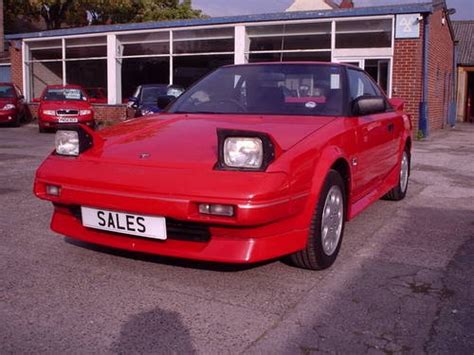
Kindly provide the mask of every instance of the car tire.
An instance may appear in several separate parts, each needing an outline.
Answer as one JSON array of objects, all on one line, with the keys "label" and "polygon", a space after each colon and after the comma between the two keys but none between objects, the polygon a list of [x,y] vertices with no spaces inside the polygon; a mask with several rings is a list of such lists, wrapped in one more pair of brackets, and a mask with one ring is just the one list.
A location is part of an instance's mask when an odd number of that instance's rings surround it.
[{"label": "car tire", "polygon": [[[311,221],[307,245],[304,249],[289,256],[290,262],[294,265],[302,268],[314,270],[321,270],[330,267],[336,259],[342,242],[346,216],[346,203],[345,184],[340,174],[334,170],[330,170],[327,176]],[[328,215],[323,216],[324,212]]]},{"label": "car tire", "polygon": [[40,125],[39,127],[39,133],[46,133],[46,129],[41,127]]},{"label": "car tire", "polygon": [[389,191],[383,198],[387,200],[398,201],[404,199],[406,195],[408,187],[410,172],[410,163],[411,161],[409,152],[406,148],[402,155],[400,163],[399,181],[396,187]]}]

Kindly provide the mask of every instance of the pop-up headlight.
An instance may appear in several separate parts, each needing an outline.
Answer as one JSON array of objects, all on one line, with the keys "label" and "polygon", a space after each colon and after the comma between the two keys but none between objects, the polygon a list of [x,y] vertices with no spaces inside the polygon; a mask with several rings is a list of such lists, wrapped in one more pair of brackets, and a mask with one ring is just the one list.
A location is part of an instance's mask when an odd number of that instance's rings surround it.
[{"label": "pop-up headlight", "polygon": [[55,142],[56,150],[56,154],[66,156],[77,156],[92,146],[92,137],[80,127],[71,127],[71,129],[61,129],[56,132]]},{"label": "pop-up headlight", "polygon": [[216,168],[220,170],[237,170],[264,171],[273,160],[275,155],[275,150],[272,142],[270,138],[267,134],[258,132],[229,130],[223,129],[217,129],[218,139],[219,159]]}]

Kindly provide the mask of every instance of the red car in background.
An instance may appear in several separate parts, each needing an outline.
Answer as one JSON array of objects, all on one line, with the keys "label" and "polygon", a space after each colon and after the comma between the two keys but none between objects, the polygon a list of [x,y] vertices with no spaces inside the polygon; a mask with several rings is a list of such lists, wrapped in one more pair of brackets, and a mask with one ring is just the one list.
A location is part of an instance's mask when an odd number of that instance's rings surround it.
[{"label": "red car in background", "polygon": [[44,90],[39,100],[33,100],[40,102],[38,109],[38,123],[40,132],[44,132],[49,129],[56,129],[60,126],[75,124],[84,124],[92,128],[95,128],[94,112],[88,97],[82,87],[75,85],[49,85]]},{"label": "red car in background", "polygon": [[24,97],[21,92],[19,88],[15,85],[11,83],[0,83],[0,124],[7,123],[17,127],[21,125],[21,122],[25,120],[27,113],[27,109],[24,101]]},{"label": "red car in background", "polygon": [[105,88],[101,87],[88,87],[90,88],[85,88],[85,91],[88,96],[91,103],[103,104],[107,104],[107,93]]},{"label": "red car in background", "polygon": [[[399,100],[389,100],[373,80],[361,69],[341,64],[323,63],[255,63],[220,68],[203,79],[168,106],[164,97],[157,100],[167,109],[160,114],[133,120],[96,132],[86,127],[74,127],[56,132],[56,151],[45,160],[36,173],[34,192],[39,198],[51,201],[55,205],[51,226],[55,232],[83,241],[121,249],[177,257],[229,263],[250,263],[286,256],[297,266],[310,269],[323,269],[333,264],[340,250],[345,222],[352,219],[381,197],[399,201],[406,196],[410,170],[412,130],[410,117],[402,111],[403,105]],[[303,96],[297,90],[305,85],[310,88],[306,99],[289,99],[288,95]]]}]

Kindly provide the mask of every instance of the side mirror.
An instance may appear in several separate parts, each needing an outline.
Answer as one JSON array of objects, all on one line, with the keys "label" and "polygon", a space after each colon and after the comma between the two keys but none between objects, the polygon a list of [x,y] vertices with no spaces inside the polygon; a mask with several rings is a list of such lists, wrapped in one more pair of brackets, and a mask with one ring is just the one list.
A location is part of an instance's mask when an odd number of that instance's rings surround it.
[{"label": "side mirror", "polygon": [[127,107],[135,109],[138,108],[138,98],[134,97],[129,97],[128,100],[123,100],[126,101]]},{"label": "side mirror", "polygon": [[157,104],[158,108],[162,110],[164,109],[172,102],[176,99],[176,97],[171,95],[161,95],[163,96],[158,96],[157,100]]},{"label": "side mirror", "polygon": [[40,98],[34,98],[33,97],[32,102],[39,103],[40,102]]},{"label": "side mirror", "polygon": [[352,111],[354,115],[358,116],[362,116],[367,115],[384,112],[386,109],[386,102],[384,97],[378,96],[361,96],[353,101],[352,107]]},{"label": "side mirror", "polygon": [[394,109],[396,111],[403,111],[404,109],[405,102],[402,99],[398,98],[391,98],[393,99],[389,99],[390,106],[391,105]]}]

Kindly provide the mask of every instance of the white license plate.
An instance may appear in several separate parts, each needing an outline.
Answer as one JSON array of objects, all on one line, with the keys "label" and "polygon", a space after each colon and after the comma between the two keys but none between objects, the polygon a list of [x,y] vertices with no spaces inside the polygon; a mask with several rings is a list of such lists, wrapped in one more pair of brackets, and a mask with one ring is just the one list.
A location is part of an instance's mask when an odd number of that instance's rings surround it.
[{"label": "white license plate", "polygon": [[82,224],[87,227],[109,231],[154,239],[167,240],[166,219],[163,217],[148,216],[97,209],[85,207],[81,207],[82,215]]},{"label": "white license plate", "polygon": [[77,123],[78,121],[78,119],[77,118],[63,117],[59,117],[58,122],[61,123]]}]

